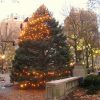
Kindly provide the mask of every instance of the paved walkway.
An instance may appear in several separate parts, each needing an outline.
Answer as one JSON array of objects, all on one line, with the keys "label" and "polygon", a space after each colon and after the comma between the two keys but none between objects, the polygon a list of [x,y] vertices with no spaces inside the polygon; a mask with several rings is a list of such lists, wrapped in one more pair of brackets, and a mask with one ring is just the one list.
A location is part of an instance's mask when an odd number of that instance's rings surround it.
[{"label": "paved walkway", "polygon": [[21,90],[17,89],[14,87],[9,87],[11,88],[7,88],[0,90],[0,100],[45,100],[45,90]]},{"label": "paved walkway", "polygon": [[33,90],[35,89],[31,90],[21,90],[15,87],[16,86],[8,87],[4,87],[5,85],[10,84],[10,79],[9,74],[0,74],[0,77],[2,77],[6,80],[4,81],[0,81],[0,88],[1,86],[0,91],[0,100],[45,100],[45,90]]}]

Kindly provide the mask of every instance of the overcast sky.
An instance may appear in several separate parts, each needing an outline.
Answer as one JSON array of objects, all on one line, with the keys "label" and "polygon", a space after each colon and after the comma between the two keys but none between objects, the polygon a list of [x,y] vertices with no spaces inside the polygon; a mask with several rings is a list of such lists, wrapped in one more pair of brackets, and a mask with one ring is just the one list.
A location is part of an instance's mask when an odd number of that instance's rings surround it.
[{"label": "overcast sky", "polygon": [[45,4],[47,7],[53,14],[56,19],[60,21],[61,24],[64,18],[63,13],[63,9],[68,9],[72,7],[81,8],[86,8],[87,4],[86,5],[87,1],[88,0],[0,0],[1,1],[3,2],[1,3],[0,4],[0,19],[4,19],[5,18],[9,15],[11,15],[11,13],[21,15],[21,16],[24,15],[25,17],[28,16],[32,15],[32,14],[41,4]]}]

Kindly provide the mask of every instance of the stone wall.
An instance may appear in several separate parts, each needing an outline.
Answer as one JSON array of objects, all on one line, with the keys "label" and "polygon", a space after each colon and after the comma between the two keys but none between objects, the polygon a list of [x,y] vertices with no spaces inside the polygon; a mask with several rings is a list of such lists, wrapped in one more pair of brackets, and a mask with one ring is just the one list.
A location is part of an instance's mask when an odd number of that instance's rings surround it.
[{"label": "stone wall", "polygon": [[63,100],[66,96],[68,94],[74,90],[79,84],[79,78],[81,77],[73,77],[69,78],[58,80],[53,81],[49,82],[46,83],[46,100]]}]

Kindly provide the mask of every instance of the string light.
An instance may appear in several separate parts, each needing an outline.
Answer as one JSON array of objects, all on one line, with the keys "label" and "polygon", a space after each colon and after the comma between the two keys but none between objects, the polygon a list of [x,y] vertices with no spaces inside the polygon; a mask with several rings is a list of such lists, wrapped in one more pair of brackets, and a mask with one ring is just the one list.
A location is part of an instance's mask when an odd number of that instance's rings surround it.
[{"label": "string light", "polygon": [[[24,28],[20,34],[20,42],[27,40],[37,40],[42,39],[47,37],[48,39],[50,31],[49,27],[44,23],[52,18],[50,17],[52,16],[47,15],[44,17],[45,16],[41,16],[38,18],[34,18],[34,17],[30,19],[28,23],[27,22],[27,27],[26,25],[25,30]],[[27,35],[31,34],[29,38]]]},{"label": "string light", "polygon": [[[45,86],[46,82],[45,78],[47,77],[51,77],[56,76],[56,75],[60,77],[61,75],[65,75],[70,74],[70,71],[66,70],[67,71],[61,71],[64,73],[51,71],[44,73],[46,72],[43,72],[33,71],[29,73],[27,71],[26,73],[24,69],[23,71],[24,72],[20,74],[28,73],[26,75],[32,75],[33,78],[38,78],[39,80],[40,81],[36,83],[30,82],[26,83],[25,81],[23,84],[20,84],[20,88],[23,88],[21,89],[25,88],[30,87],[34,88],[42,86]],[[31,74],[31,73],[32,73],[33,74]]]},{"label": "string light", "polygon": [[22,84],[21,83],[20,88],[24,88],[24,85]]},{"label": "string light", "polygon": [[24,85],[27,86],[27,84]]}]

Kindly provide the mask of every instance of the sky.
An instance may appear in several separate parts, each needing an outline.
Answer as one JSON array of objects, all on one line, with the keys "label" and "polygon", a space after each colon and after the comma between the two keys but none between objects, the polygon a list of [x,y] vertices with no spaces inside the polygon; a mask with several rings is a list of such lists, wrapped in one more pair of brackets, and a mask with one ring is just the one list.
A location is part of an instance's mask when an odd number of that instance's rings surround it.
[{"label": "sky", "polygon": [[3,19],[8,17],[6,16],[13,14],[17,16],[22,16],[26,17],[31,16],[36,9],[42,4],[45,4],[46,6],[49,10],[50,11],[52,12],[54,17],[61,23],[63,23],[63,21],[65,17],[64,15],[66,14],[64,12],[66,8],[66,11],[70,11],[68,9],[72,8],[70,7],[81,8],[85,8],[86,10],[87,3],[86,5],[87,1],[88,0],[0,0],[2,3],[0,3],[0,19]]}]

